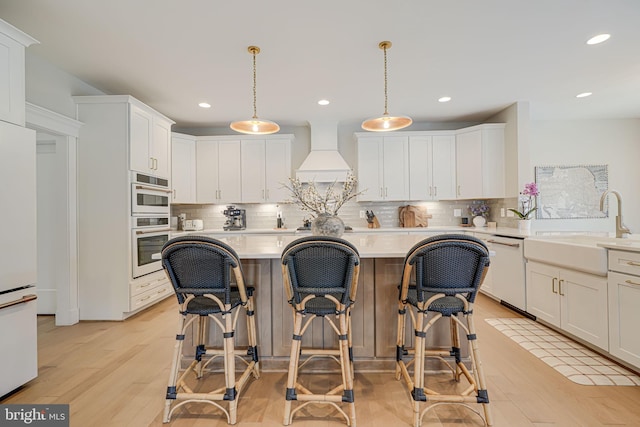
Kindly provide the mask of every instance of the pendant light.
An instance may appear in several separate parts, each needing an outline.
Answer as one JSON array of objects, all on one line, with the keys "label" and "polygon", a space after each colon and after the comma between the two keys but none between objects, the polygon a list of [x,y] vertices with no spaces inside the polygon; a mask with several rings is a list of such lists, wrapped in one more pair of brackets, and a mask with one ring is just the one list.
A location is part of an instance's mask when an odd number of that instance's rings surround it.
[{"label": "pendant light", "polygon": [[384,51],[384,113],[382,116],[365,120],[361,125],[364,130],[377,132],[398,130],[406,127],[412,124],[412,119],[407,116],[393,116],[389,115],[387,107],[388,106],[387,87],[387,49],[391,48],[392,45],[390,41],[381,41],[378,46]]},{"label": "pendant light", "polygon": [[257,101],[256,90],[256,55],[260,53],[260,48],[256,46],[249,46],[248,51],[253,57],[253,117],[247,120],[231,122],[230,127],[233,130],[241,133],[258,135],[271,134],[279,131],[280,127],[277,123],[267,120],[259,119],[257,116],[257,109],[256,105]]}]

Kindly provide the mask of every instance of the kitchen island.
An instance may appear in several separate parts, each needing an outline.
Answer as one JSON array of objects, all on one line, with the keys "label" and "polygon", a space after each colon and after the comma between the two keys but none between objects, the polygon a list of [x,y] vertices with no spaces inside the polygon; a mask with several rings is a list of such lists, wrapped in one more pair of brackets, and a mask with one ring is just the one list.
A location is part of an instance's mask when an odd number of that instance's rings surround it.
[{"label": "kitchen island", "polygon": [[[416,243],[430,236],[444,232],[424,229],[423,233],[347,233],[342,237],[356,246],[360,252],[361,262],[357,300],[352,312],[353,350],[356,361],[355,371],[378,370],[391,371],[395,369],[396,333],[398,287],[401,277],[405,255]],[[255,294],[259,350],[264,369],[287,371],[293,325],[291,310],[284,293],[280,259],[283,249],[291,242],[303,236],[298,235],[219,234],[197,233],[219,239],[234,248],[241,259],[246,282],[256,288]],[[320,348],[338,345],[334,334],[329,329],[327,323],[316,320],[305,337],[304,345]],[[449,347],[449,330],[447,322],[439,322],[428,339],[430,345],[442,344],[445,349]],[[239,345],[245,345],[246,332],[240,324],[237,334]],[[411,346],[413,331],[409,330],[405,341]],[[211,335],[211,342],[217,345],[219,338]],[[466,344],[461,351],[466,355]],[[461,230],[448,230],[457,233]]]}]

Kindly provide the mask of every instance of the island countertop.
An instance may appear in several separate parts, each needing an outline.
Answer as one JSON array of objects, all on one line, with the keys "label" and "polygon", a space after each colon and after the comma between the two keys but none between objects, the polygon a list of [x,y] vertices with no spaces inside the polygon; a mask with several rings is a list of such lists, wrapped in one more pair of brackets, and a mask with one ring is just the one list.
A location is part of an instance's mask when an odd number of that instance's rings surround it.
[{"label": "island countertop", "polygon": [[[419,233],[345,233],[342,238],[351,243],[358,249],[361,258],[403,258],[410,249],[417,243],[426,238],[431,234]],[[283,249],[291,242],[305,235],[267,235],[245,234],[226,235],[203,233],[197,234],[213,237],[227,244],[233,248],[241,259],[280,259]],[[435,232],[432,234],[439,234],[444,232]]]}]

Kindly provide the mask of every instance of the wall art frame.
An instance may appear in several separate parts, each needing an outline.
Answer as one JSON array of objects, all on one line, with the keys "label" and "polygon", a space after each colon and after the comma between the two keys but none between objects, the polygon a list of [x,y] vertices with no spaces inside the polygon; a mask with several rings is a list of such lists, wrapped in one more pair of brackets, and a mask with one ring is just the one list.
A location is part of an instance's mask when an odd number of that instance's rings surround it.
[{"label": "wall art frame", "polygon": [[539,191],[536,215],[536,219],[570,219],[603,218],[608,217],[608,208],[603,212],[599,210],[600,196],[608,189],[608,165],[561,165],[559,166],[535,166],[535,178]]}]

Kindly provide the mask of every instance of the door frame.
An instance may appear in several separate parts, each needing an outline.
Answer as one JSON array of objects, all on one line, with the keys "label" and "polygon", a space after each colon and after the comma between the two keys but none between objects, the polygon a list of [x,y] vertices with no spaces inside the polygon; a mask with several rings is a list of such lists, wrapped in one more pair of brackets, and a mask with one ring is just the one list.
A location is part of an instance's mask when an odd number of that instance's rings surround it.
[{"label": "door frame", "polygon": [[64,267],[67,271],[68,283],[61,283],[57,291],[55,321],[55,325],[71,325],[79,322],[78,273],[78,217],[77,194],[77,141],[82,123],[76,120],[33,104],[26,102],[26,127],[41,132],[63,137],[66,145],[67,161],[66,181],[67,193],[66,220],[68,232],[65,245],[68,249]]}]

